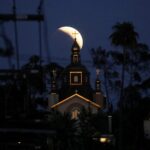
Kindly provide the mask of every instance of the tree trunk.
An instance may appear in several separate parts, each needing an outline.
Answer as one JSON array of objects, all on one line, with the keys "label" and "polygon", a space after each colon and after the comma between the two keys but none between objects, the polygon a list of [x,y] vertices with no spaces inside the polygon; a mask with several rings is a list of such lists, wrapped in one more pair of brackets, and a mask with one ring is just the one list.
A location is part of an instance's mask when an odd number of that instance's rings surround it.
[{"label": "tree trunk", "polygon": [[126,57],[126,50],[124,47],[123,52],[123,61],[121,75],[121,86],[120,93],[120,97],[119,104],[120,102],[120,107],[122,110],[124,99],[124,87],[125,75],[125,71]]},{"label": "tree trunk", "polygon": [[105,84],[104,85],[106,93],[107,101],[107,106],[109,110],[109,108],[110,102],[109,97],[108,84],[107,86],[108,81],[107,83],[108,79],[107,72],[105,68],[104,70],[104,82]]}]

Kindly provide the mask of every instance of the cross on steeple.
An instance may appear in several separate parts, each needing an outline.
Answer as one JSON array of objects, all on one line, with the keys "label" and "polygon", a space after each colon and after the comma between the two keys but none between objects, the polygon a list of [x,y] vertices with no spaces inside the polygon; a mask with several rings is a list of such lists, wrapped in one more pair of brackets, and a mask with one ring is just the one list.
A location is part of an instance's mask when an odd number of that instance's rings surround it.
[{"label": "cross on steeple", "polygon": [[76,35],[79,34],[78,32],[74,30],[74,32],[72,33],[74,36],[76,40]]}]

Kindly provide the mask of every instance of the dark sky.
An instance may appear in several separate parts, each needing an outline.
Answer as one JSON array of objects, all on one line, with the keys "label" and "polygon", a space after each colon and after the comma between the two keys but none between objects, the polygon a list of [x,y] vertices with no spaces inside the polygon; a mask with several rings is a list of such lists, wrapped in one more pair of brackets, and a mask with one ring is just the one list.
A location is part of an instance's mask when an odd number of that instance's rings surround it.
[{"label": "dark sky", "polygon": [[[135,29],[140,35],[139,41],[145,43],[149,45],[150,33],[150,0],[44,0],[43,8],[46,19],[43,25],[43,41],[47,38],[47,42],[42,43],[43,47],[42,46],[43,54],[43,59],[47,62],[47,56],[46,49],[48,44],[48,50],[52,61],[55,61],[63,65],[67,65],[70,60],[70,49],[72,44],[72,40],[66,35],[57,30],[60,26],[70,26],[74,27],[80,31],[83,37],[84,41],[84,45],[81,51],[81,57],[84,63],[94,72],[91,62],[90,51],[91,48],[96,48],[99,46],[106,49],[115,49],[112,47],[108,38],[112,31],[112,26],[118,22],[128,21],[133,23]],[[39,54],[38,33],[38,22],[18,22],[19,42],[19,50],[20,54],[21,64],[25,63],[30,56],[34,54]],[[17,14],[29,14],[31,13],[36,14],[37,10],[40,0],[16,0]],[[0,0],[0,13],[12,13],[12,8],[13,0]],[[7,35],[12,41],[15,48],[14,33],[14,26],[13,22],[8,22],[4,24]],[[6,60],[1,58],[1,63],[0,67],[2,68],[3,66],[7,67]],[[13,62],[16,63],[15,56]],[[46,30],[47,36],[44,33]]]}]

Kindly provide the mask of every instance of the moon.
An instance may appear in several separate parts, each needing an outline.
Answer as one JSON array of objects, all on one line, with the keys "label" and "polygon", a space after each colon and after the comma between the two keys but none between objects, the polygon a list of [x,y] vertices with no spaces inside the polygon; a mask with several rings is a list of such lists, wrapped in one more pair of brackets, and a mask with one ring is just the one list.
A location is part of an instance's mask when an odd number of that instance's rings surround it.
[{"label": "moon", "polygon": [[74,41],[75,38],[77,42],[80,48],[80,50],[83,46],[83,39],[81,33],[76,29],[72,27],[68,26],[65,26],[58,28],[58,30],[65,33],[70,36]]}]

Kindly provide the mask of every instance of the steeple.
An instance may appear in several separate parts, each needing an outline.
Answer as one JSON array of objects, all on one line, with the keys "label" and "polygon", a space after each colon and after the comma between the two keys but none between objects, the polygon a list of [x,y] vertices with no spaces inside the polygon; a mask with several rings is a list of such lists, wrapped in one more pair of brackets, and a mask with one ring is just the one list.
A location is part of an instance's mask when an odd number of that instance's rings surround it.
[{"label": "steeple", "polygon": [[48,100],[48,109],[50,110],[52,105],[56,104],[58,102],[59,98],[57,86],[57,82],[56,79],[57,73],[55,69],[52,70],[51,83],[51,89]]},{"label": "steeple", "polygon": [[72,52],[71,57],[71,63],[74,64],[80,64],[81,60],[80,59],[80,48],[76,40],[76,37],[72,46],[72,50],[71,48]]},{"label": "steeple", "polygon": [[100,73],[100,69],[97,68],[96,71],[96,75],[95,88],[95,92],[94,96],[95,102],[101,106],[101,108],[105,108],[106,103],[106,99],[105,99],[101,90],[101,83],[99,77]]},{"label": "steeple", "polygon": [[56,76],[56,70],[55,69],[53,70],[52,71],[51,84],[51,93],[57,93],[57,89]]}]

